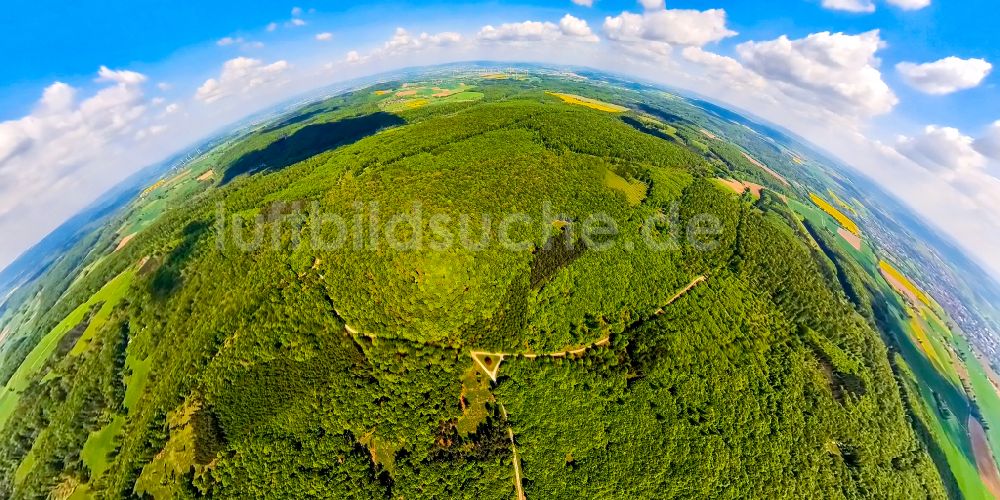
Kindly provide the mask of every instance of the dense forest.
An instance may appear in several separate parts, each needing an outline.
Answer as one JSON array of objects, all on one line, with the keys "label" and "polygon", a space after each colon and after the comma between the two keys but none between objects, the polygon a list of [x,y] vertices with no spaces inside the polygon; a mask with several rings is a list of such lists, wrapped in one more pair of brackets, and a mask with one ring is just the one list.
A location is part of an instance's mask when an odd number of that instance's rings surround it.
[{"label": "dense forest", "polygon": [[[946,485],[910,421],[866,290],[850,268],[839,267],[820,250],[782,200],[789,188],[752,165],[737,146],[710,140],[685,120],[643,93],[560,78],[483,78],[473,75],[421,83],[436,90],[460,82],[471,97],[399,107],[401,82],[389,82],[318,102],[226,141],[197,163],[216,175],[119,246],[115,228],[82,241],[11,317],[26,334],[5,351],[1,368],[13,400],[0,447],[0,497],[150,497],[511,498],[520,486],[528,498],[822,497],[946,498]],[[23,373],[39,340],[78,309],[81,318],[29,375]],[[712,179],[740,175],[768,186],[760,198],[729,192]],[[546,91],[570,92],[628,107],[620,114],[566,103]],[[494,381],[476,368],[469,351],[508,353]],[[424,216],[400,221],[391,233],[377,232],[403,213]],[[518,224],[501,222],[518,213]]]}]

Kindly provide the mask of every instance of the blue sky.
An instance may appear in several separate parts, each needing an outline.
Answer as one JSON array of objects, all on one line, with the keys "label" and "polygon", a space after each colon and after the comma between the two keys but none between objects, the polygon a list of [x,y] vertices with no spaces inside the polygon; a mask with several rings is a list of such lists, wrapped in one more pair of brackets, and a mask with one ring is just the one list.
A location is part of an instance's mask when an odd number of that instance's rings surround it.
[{"label": "blue sky", "polygon": [[[0,39],[0,52],[5,54],[5,69],[0,75],[0,118],[9,118],[29,110],[40,89],[55,80],[87,78],[100,66],[148,68],[184,52],[189,47],[210,43],[230,34],[262,32],[269,22],[285,22],[294,3],[264,2],[251,5],[242,1],[182,2],[107,0],[96,5],[86,2],[12,0],[0,11],[0,24],[6,28]],[[725,8],[732,28],[746,38],[770,38],[785,33],[794,38],[818,31],[840,31],[856,33],[880,28],[889,45],[881,55],[886,65],[905,60],[935,60],[952,54],[1000,61],[996,30],[1000,17],[992,0],[939,1],[920,11],[906,11],[881,5],[872,15],[824,10],[818,0],[786,0],[770,2],[690,0],[668,2],[668,8],[700,9]],[[356,2],[321,1],[301,4],[304,9],[314,9],[312,26],[336,31],[359,20],[373,26],[382,22],[389,26],[412,24],[413,16],[395,14],[413,10],[424,12],[422,26],[469,18],[465,13],[479,11],[479,17],[497,22],[522,21],[542,12],[571,13],[599,25],[604,16],[637,9],[635,1],[599,0],[590,9],[567,2],[520,2],[383,2],[360,8]],[[941,99],[924,98],[922,94],[901,88],[902,97],[919,108],[922,119],[966,128],[982,126],[1000,117],[1000,100],[994,98],[999,75],[994,73],[982,87]],[[279,40],[299,35],[287,31],[261,34],[264,39]],[[456,4],[467,4],[459,18]],[[887,72],[889,81],[899,82],[893,73]],[[735,45],[734,40],[721,45]]]},{"label": "blue sky", "polygon": [[493,2],[253,2],[224,0],[209,2],[122,1],[75,2],[12,0],[0,9],[0,52],[6,56],[0,78],[0,231],[10,236],[0,243],[0,268],[103,191],[135,171],[252,112],[312,88],[403,66],[475,59],[520,60],[584,65],[633,75],[692,90],[767,118],[796,132],[837,155],[911,203],[915,210],[954,238],[1000,277],[1000,74],[991,67],[1000,62],[995,0],[785,0],[768,2],[701,0],[656,1],[584,0]]}]

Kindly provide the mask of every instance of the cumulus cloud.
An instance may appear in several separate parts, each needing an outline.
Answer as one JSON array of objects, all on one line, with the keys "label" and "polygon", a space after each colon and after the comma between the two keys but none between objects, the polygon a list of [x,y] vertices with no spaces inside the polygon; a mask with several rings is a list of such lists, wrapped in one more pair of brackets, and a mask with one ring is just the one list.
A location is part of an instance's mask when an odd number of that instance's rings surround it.
[{"label": "cumulus cloud", "polygon": [[100,66],[98,74],[98,78],[94,81],[101,82],[110,82],[125,85],[138,85],[144,83],[148,78],[144,75],[136,72],[125,70],[111,70],[105,66]]},{"label": "cumulus cloud", "polygon": [[480,40],[491,41],[552,41],[560,35],[559,27],[555,24],[550,22],[528,21],[517,23],[505,23],[497,27],[490,25],[484,26],[480,31],[477,36]]},{"label": "cumulus cloud", "polygon": [[812,34],[802,39],[793,40],[784,35],[775,40],[760,42],[753,41],[740,44],[735,48],[744,65],[776,84],[784,93],[801,100],[830,109],[842,109],[847,116],[863,117],[888,113],[899,100],[883,79],[879,69],[880,61],[875,55],[884,45],[877,30],[857,35],[824,32]]},{"label": "cumulus cloud", "polygon": [[973,145],[978,152],[986,156],[995,160],[1000,161],[1000,119],[988,127],[984,135],[975,141]]},{"label": "cumulus cloud", "polygon": [[290,68],[289,62],[282,60],[266,65],[260,60],[244,57],[238,57],[225,62],[219,77],[206,80],[196,91],[195,98],[206,103],[212,103],[221,99],[235,95],[244,94],[268,84],[280,83],[283,73]]},{"label": "cumulus cloud", "polygon": [[571,15],[567,14],[560,20],[559,26],[561,33],[565,36],[585,41],[590,41],[594,42],[598,41],[598,37],[593,32],[588,24],[585,20],[577,18]]},{"label": "cumulus cloud", "polygon": [[733,36],[738,34],[726,27],[726,12],[722,9],[713,9],[704,11],[675,9],[677,10],[655,10],[639,14],[624,12],[618,16],[606,18],[603,26],[608,38],[618,41],[629,42],[638,42],[642,41],[664,43],[672,45],[701,46]]},{"label": "cumulus cloud", "polygon": [[586,21],[567,14],[556,24],[551,22],[527,21],[516,23],[506,23],[496,27],[489,25],[485,26],[479,31],[477,38],[482,41],[491,42],[552,42],[562,39],[592,42],[598,41]]},{"label": "cumulus cloud", "polygon": [[329,32],[325,32],[317,34],[316,34],[314,38],[318,41],[329,41],[333,39],[333,34]]},{"label": "cumulus cloud", "polygon": [[[978,150],[976,141],[955,128],[929,125],[916,137],[899,137],[895,148],[899,153],[934,175],[938,183],[929,197],[920,197],[927,202],[943,197],[943,188],[949,186],[961,195],[955,198],[963,213],[964,219],[949,221],[953,224],[974,227],[962,234],[961,242],[976,248],[984,246],[988,239],[995,239],[996,230],[1000,225],[1000,180],[988,171],[989,160]],[[995,259],[995,245],[990,251],[990,244],[986,244],[988,259]],[[992,260],[991,265],[995,266],[996,262]],[[983,257],[982,247],[979,253]]]},{"label": "cumulus cloud", "polygon": [[289,21],[288,21],[287,25],[293,27],[299,27],[304,26],[308,23],[302,19],[298,18],[294,18]]},{"label": "cumulus cloud", "polygon": [[661,10],[665,8],[665,0],[638,0],[645,10]]},{"label": "cumulus cloud", "polygon": [[2,165],[5,161],[26,151],[31,147],[33,141],[23,126],[17,122],[12,121],[0,123],[0,165]]},{"label": "cumulus cloud", "polygon": [[95,81],[105,84],[94,93],[81,99],[78,90],[66,83],[56,82],[46,88],[31,113],[21,118],[0,123],[0,219],[3,223],[2,229],[11,243],[0,246],[0,262],[9,261],[20,249],[15,246],[41,237],[64,217],[79,209],[93,195],[80,187],[113,174],[113,168],[122,151],[133,149],[136,140],[158,130],[162,125],[152,123],[142,86],[148,80],[144,74],[125,70],[114,70],[101,66]]},{"label": "cumulus cloud", "polygon": [[572,0],[573,3],[580,6],[588,7],[592,7],[593,5],[593,0]]},{"label": "cumulus cloud", "polygon": [[952,56],[937,61],[920,64],[905,62],[897,63],[896,68],[906,83],[922,92],[937,95],[947,94],[978,86],[992,70],[992,65],[984,59],[963,59]]},{"label": "cumulus cloud", "polygon": [[299,7],[293,7],[291,10],[291,16],[294,17],[300,17],[303,13],[303,9]]},{"label": "cumulus cloud", "polygon": [[822,0],[822,6],[827,9],[844,11],[858,13],[871,13],[876,10],[876,6],[872,0]]},{"label": "cumulus cloud", "polygon": [[[682,57],[689,62],[696,64],[704,68],[715,78],[723,75],[727,80],[727,84],[738,89],[761,91],[767,87],[767,82],[757,74],[749,70],[735,59],[710,52],[698,47],[689,46],[684,48],[681,53]],[[759,97],[765,98],[762,92]]]},{"label": "cumulus cloud", "polygon": [[943,173],[952,173],[983,168],[986,164],[986,158],[973,147],[973,139],[963,134],[956,128],[930,125],[923,130],[922,134],[915,137],[900,137],[897,142],[896,148],[900,153],[909,158],[919,165],[931,170]]},{"label": "cumulus cloud", "polygon": [[380,46],[364,54],[356,50],[351,50],[345,54],[345,58],[339,61],[326,63],[323,67],[327,70],[332,70],[339,64],[344,63],[354,65],[366,63],[370,61],[393,57],[420,52],[425,50],[438,49],[461,45],[464,39],[460,33],[454,32],[442,32],[434,34],[423,32],[419,34],[413,34],[404,28],[398,26],[391,37]]},{"label": "cumulus cloud", "polygon": [[345,62],[351,64],[359,64],[364,62],[368,60],[368,56],[362,56],[359,52],[355,50],[351,50],[346,54],[345,58]]},{"label": "cumulus cloud", "polygon": [[413,35],[403,28],[399,27],[395,31],[393,36],[387,41],[383,45],[375,54],[384,56],[395,55],[430,48],[447,46],[456,44],[462,41],[462,37],[459,33],[453,32],[444,32],[436,34],[421,33],[418,35]]},{"label": "cumulus cloud", "polygon": [[277,30],[278,26],[277,22],[272,22],[267,25],[265,29],[269,32],[273,32]]}]

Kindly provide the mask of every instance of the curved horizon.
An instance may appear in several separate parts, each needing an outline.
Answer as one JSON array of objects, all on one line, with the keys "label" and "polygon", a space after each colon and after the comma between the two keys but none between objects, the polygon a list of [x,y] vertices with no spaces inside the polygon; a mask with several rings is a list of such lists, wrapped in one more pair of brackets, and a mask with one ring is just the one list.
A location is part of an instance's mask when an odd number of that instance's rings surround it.
[{"label": "curved horizon", "polygon": [[[768,12],[749,13],[744,6],[719,4],[713,9],[601,4],[546,7],[520,3],[493,15],[471,2],[447,9],[440,5],[408,5],[405,11],[434,20],[416,28],[370,6],[329,12],[296,7],[282,19],[237,27],[187,47],[168,48],[169,40],[156,40],[162,62],[100,65],[95,78],[82,75],[49,83],[35,106],[25,107],[34,86],[21,79],[0,81],[0,89],[7,88],[0,109],[0,173],[7,172],[5,203],[0,209],[0,229],[8,235],[0,249],[1,269],[101,194],[157,158],[165,158],[230,123],[303,92],[350,79],[403,68],[473,60],[573,65],[615,72],[690,91],[755,115],[794,132],[880,184],[958,245],[996,279],[1000,276],[1000,180],[995,177],[1000,149],[1000,119],[995,127],[989,117],[970,123],[965,113],[943,110],[936,102],[977,102],[963,111],[1000,118],[995,96],[991,64],[980,58],[957,59],[938,46],[939,66],[914,66],[906,54],[897,55],[896,72],[891,74],[882,53],[901,49],[889,40],[909,20],[945,15],[935,3],[913,11],[889,5],[848,12],[805,0],[786,9],[828,29],[765,33],[752,20],[767,19]],[[813,82],[793,68],[806,64],[798,50],[854,51],[851,66],[813,68],[830,82]],[[971,3],[947,11],[949,18],[969,20],[977,8]],[[996,47],[979,45],[971,51],[965,42],[955,47],[970,55],[996,52]],[[687,23],[687,31],[671,31],[671,23]],[[960,129],[980,129],[979,138]],[[935,29],[949,31],[952,21]],[[92,139],[76,145],[81,134]],[[733,27],[750,28],[745,36]]]}]

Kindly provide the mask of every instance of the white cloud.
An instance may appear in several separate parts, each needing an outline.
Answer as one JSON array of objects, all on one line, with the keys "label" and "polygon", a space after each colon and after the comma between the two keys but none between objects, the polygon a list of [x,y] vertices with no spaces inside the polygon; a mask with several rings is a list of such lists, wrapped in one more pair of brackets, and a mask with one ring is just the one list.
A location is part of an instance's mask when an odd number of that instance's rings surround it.
[{"label": "white cloud", "polygon": [[305,26],[307,23],[303,19],[297,18],[292,18],[287,24],[288,26],[297,27]]},{"label": "white cloud", "polygon": [[[930,192],[918,198],[923,203],[934,203],[951,206],[937,207],[934,215],[952,214],[943,226],[949,231],[959,235],[959,241],[975,250],[977,254],[996,270],[995,252],[1000,221],[1000,180],[986,169],[990,161],[976,149],[976,141],[955,128],[930,125],[925,128],[921,134],[915,137],[899,137],[895,150],[932,174],[934,180],[927,183]],[[949,196],[946,191],[950,188],[959,194]]]},{"label": "white cloud", "polygon": [[878,67],[881,61],[874,54],[884,46],[877,30],[857,35],[824,32],[812,34],[802,39],[792,40],[783,35],[775,40],[763,42],[746,42],[737,46],[736,50],[744,64],[755,72],[773,82],[785,93],[800,100],[829,109],[840,109],[845,116],[865,117],[887,113],[897,104],[898,99],[883,79]]},{"label": "white cloud", "polygon": [[165,106],[164,111],[167,114],[171,114],[179,110],[179,105],[176,103],[172,103]]},{"label": "white cloud", "polygon": [[355,50],[351,50],[346,54],[345,58],[345,62],[352,64],[358,64],[366,61],[369,58],[366,56],[362,56],[359,52]]},{"label": "white cloud", "polygon": [[1000,161],[1000,119],[988,127],[984,135],[975,141],[973,145],[977,151],[986,156],[995,160]]},{"label": "white cloud", "polygon": [[922,134],[916,137],[899,137],[896,146],[897,151],[925,168],[943,173],[952,173],[983,168],[986,164],[986,158],[973,147],[973,138],[962,134],[957,128],[929,125],[924,129]]},{"label": "white cloud", "polygon": [[[5,236],[0,247],[0,262],[6,263],[22,250],[25,245],[40,238],[62,220],[90,201],[92,196],[120,180],[128,171],[122,172],[122,156],[136,147],[136,136],[143,128],[150,134],[158,124],[152,123],[142,86],[147,80],[147,76],[132,71],[111,69],[101,66],[95,81],[106,84],[92,94],[80,99],[75,88],[65,83],[55,82],[47,87],[32,112],[18,119],[0,122],[0,230]],[[98,190],[89,189],[95,184],[103,186]]]},{"label": "white cloud", "polygon": [[320,41],[329,41],[333,39],[333,34],[329,32],[324,32],[315,35],[315,40]]},{"label": "white cloud", "polygon": [[291,10],[291,16],[294,17],[299,17],[301,16],[303,12],[302,8],[298,7],[293,7]]},{"label": "white cloud", "polygon": [[838,10],[857,13],[871,13],[876,10],[876,6],[872,0],[822,0],[822,7],[833,10]]},{"label": "white cloud", "polygon": [[62,82],[55,82],[44,90],[39,105],[39,110],[48,113],[58,113],[68,111],[73,105],[76,95],[76,89]]},{"label": "white cloud", "polygon": [[917,10],[925,8],[931,4],[931,0],[885,0],[890,4],[905,10]]},{"label": "white cloud", "polygon": [[228,46],[236,44],[240,44],[244,42],[244,39],[241,37],[228,37],[228,36],[218,40],[216,43],[219,46]]},{"label": "white cloud", "polygon": [[277,22],[272,22],[267,25],[265,29],[269,32],[273,32],[277,30],[278,26]]},{"label": "white cloud", "polygon": [[[714,79],[720,76],[728,77],[727,84],[737,89],[752,90],[759,92],[767,88],[767,82],[763,78],[745,67],[735,59],[706,51],[699,47],[688,46],[684,48],[681,53],[683,58],[708,70]],[[759,97],[764,98],[762,91]]]},{"label": "white cloud", "polygon": [[726,26],[726,12],[721,9],[701,10],[677,10],[660,10],[648,11],[642,14],[623,12],[618,16],[605,18],[603,29],[609,38],[616,41],[630,43],[641,43],[646,42],[672,45],[701,46],[737,35]]},{"label": "white cloud", "polygon": [[170,90],[173,88],[172,84],[171,84],[167,82],[160,82],[155,86],[161,91],[165,92]]},{"label": "white cloud", "polygon": [[573,3],[580,6],[588,7],[592,7],[593,5],[593,0],[572,0]]},{"label": "white cloud", "polygon": [[665,0],[638,0],[645,10],[660,10],[665,9]]},{"label": "white cloud", "polygon": [[481,41],[490,42],[553,42],[559,40],[595,42],[599,41],[585,20],[566,14],[557,25],[551,22],[533,21],[527,21],[515,23],[504,23],[497,27],[491,25],[483,26],[476,37]]},{"label": "white cloud", "polygon": [[126,85],[138,85],[144,83],[148,78],[144,75],[136,72],[125,70],[111,70],[105,66],[101,66],[99,70],[98,77],[95,81],[100,82],[111,82]]},{"label": "white cloud", "polygon": [[280,83],[282,74],[291,66],[286,61],[282,60],[266,65],[261,60],[244,57],[238,57],[225,62],[219,77],[206,80],[197,90],[195,98],[207,103],[211,103],[230,96],[247,93],[267,84]]},{"label": "white cloud", "polygon": [[[844,11],[856,13],[870,13],[875,12],[876,8],[874,0],[822,0],[822,6],[827,9]],[[917,10],[930,6],[931,0],[886,0],[886,3],[905,10]]]},{"label": "white cloud", "polygon": [[167,130],[167,127],[164,125],[155,124],[141,129],[135,134],[135,139],[140,141],[150,137],[158,135]]},{"label": "white cloud", "polygon": [[406,29],[399,27],[395,31],[392,37],[387,41],[383,45],[380,49],[376,51],[376,55],[390,56],[435,47],[442,47],[457,44],[462,41],[462,37],[459,33],[453,32],[444,32],[432,35],[427,33],[422,33],[416,36],[409,33]]},{"label": "white cloud", "polygon": [[551,22],[527,21],[516,23],[505,23],[497,27],[490,25],[484,26],[478,33],[477,38],[486,41],[551,41],[556,39],[562,34],[558,26]]},{"label": "white cloud", "polygon": [[19,123],[12,121],[0,123],[0,166],[8,159],[25,152],[31,147],[33,140]]},{"label": "white cloud", "polygon": [[896,65],[897,70],[909,85],[925,93],[939,95],[947,94],[978,86],[992,70],[992,64],[982,59],[962,59],[952,56],[934,62],[919,64],[908,62],[902,62]]},{"label": "white cloud", "polygon": [[216,41],[216,45],[223,47],[238,45],[243,49],[249,49],[260,48],[264,46],[264,43],[259,41],[253,41],[247,40],[242,37],[225,37]]},{"label": "white cloud", "polygon": [[575,17],[571,15],[567,14],[560,20],[559,27],[563,35],[569,37],[587,41],[591,41],[595,42],[599,40],[597,36],[593,34],[591,29],[586,21]]}]

